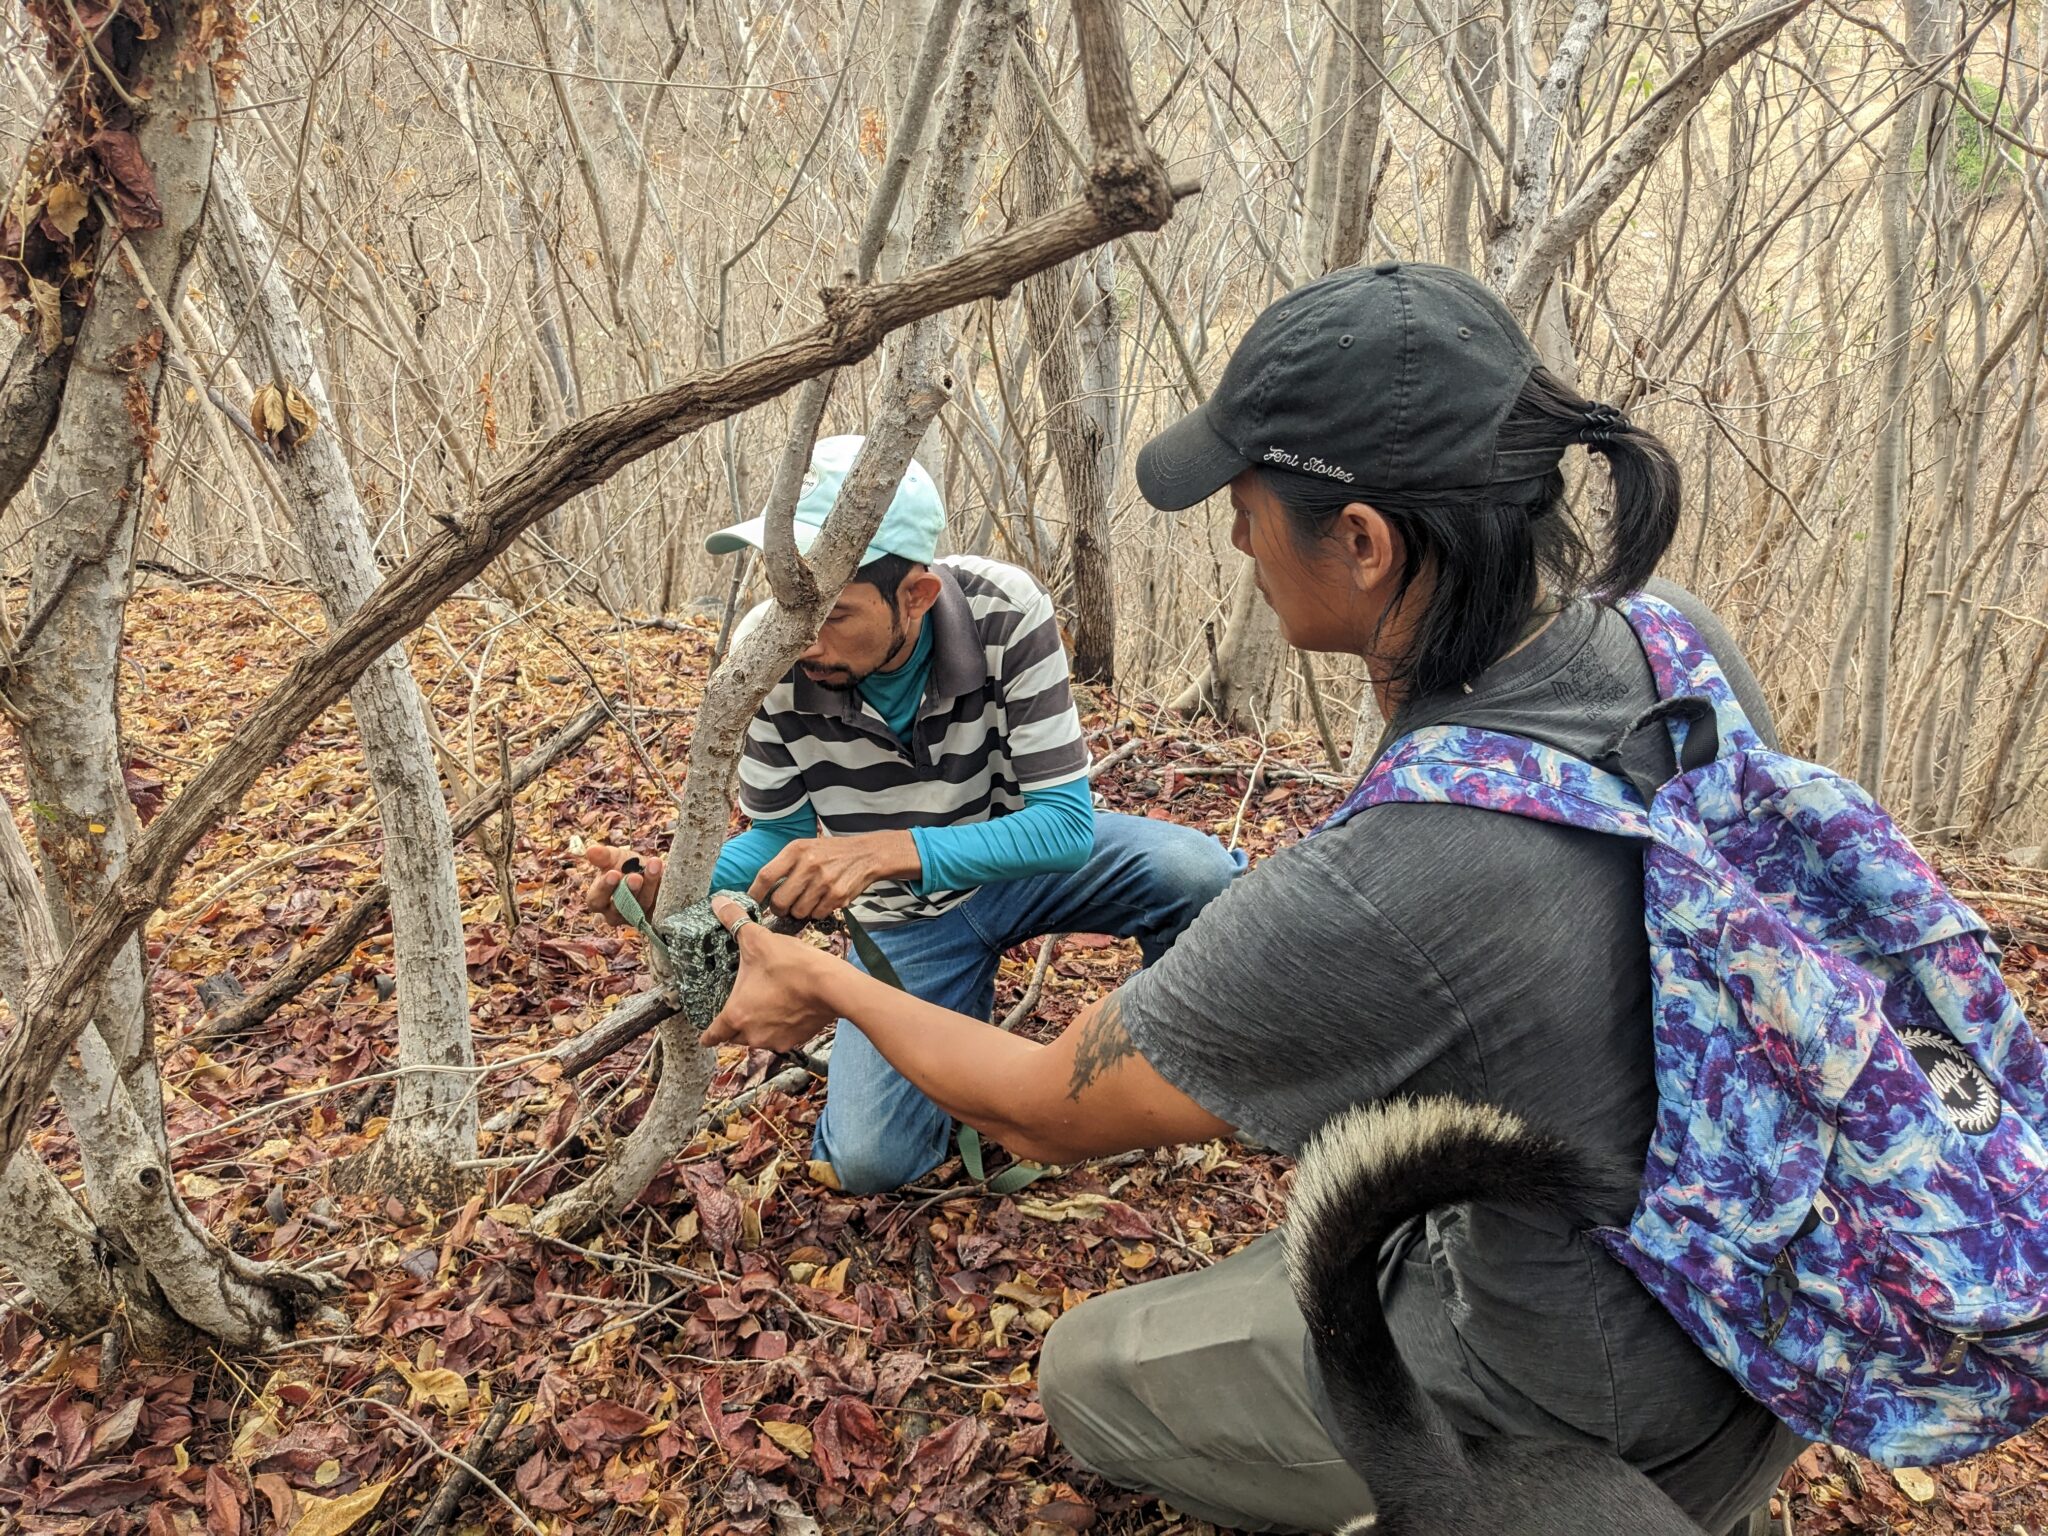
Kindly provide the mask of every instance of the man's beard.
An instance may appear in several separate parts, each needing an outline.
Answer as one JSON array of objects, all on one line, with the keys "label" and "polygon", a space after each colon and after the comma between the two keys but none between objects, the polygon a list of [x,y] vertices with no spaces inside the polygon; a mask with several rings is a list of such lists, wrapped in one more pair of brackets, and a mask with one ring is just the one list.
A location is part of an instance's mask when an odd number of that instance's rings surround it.
[{"label": "man's beard", "polygon": [[[881,670],[879,666],[857,673],[850,668],[838,666],[824,666],[808,663],[799,663],[800,668],[808,679],[818,686],[837,691],[850,691],[875,672]],[[900,615],[892,615],[890,639],[883,660],[885,664],[905,649],[905,642],[909,637]]]}]

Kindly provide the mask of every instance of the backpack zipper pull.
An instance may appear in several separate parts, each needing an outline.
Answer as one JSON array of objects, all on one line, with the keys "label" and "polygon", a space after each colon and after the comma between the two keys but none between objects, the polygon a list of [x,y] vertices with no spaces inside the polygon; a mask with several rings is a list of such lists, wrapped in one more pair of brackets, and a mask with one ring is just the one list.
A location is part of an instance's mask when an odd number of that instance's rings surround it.
[{"label": "backpack zipper pull", "polygon": [[1983,1336],[1976,1333],[1959,1333],[1952,1336],[1952,1341],[1940,1362],[1940,1372],[1945,1375],[1953,1373],[1961,1363],[1968,1348]]}]

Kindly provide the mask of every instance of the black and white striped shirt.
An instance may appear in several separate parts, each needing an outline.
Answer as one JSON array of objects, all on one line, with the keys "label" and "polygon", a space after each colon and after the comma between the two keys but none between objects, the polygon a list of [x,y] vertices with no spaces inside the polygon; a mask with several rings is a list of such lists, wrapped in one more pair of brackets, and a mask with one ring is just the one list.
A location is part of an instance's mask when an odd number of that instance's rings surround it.
[{"label": "black and white striped shirt", "polygon": [[[809,804],[826,836],[979,823],[1023,808],[1023,791],[1049,788],[1085,777],[1090,761],[1071,693],[1068,665],[1050,598],[1033,577],[1018,567],[978,557],[954,554],[932,563],[942,589],[929,617],[933,640],[931,671],[909,742],[901,741],[858,691],[823,688],[796,668],[768,694],[749,726],[740,766],[740,806],[756,821],[786,817]],[[903,881],[877,883],[851,907],[861,922],[881,926],[940,914],[966,898],[971,890],[918,892]]]}]

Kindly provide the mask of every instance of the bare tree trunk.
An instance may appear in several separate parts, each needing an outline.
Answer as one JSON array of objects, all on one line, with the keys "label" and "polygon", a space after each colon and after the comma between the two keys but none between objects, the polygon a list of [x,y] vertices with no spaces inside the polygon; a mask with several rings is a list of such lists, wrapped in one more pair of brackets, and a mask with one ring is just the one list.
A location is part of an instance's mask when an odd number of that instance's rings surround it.
[{"label": "bare tree trunk", "polygon": [[[116,1305],[115,1291],[103,1266],[98,1229],[66,1187],[31,1148],[24,1146],[0,1170],[0,1256],[54,1328],[77,1337],[107,1323]],[[12,809],[0,798],[0,925],[0,991],[17,1010],[26,1002],[32,977],[55,958],[44,896],[15,827]]]},{"label": "bare tree trunk", "polygon": [[1111,581],[1110,519],[1122,456],[1122,440],[1118,407],[1122,386],[1120,311],[1116,290],[1116,245],[1105,243],[1073,264],[1076,280],[1072,300],[1073,322],[1079,360],[1080,411],[1096,458],[1094,477],[1101,490],[1101,523],[1102,581]]},{"label": "bare tree trunk", "polygon": [[[160,1143],[161,1121],[141,1116],[99,1032],[88,1030],[53,1083],[78,1146],[84,1185],[97,1220],[90,1217],[26,1146],[17,1151],[0,1180],[0,1208],[10,1219],[0,1246],[6,1260],[45,1305],[52,1322],[82,1334],[109,1320],[116,1301],[133,1343],[153,1353],[181,1342],[190,1326],[240,1348],[274,1342],[286,1318],[260,1267],[238,1261],[199,1226],[174,1189]],[[60,953],[54,923],[9,809],[0,801],[0,990],[18,1010]]]},{"label": "bare tree trunk", "polygon": [[1384,90],[1384,0],[1351,0],[1347,25],[1333,42],[1351,52],[1347,114],[1341,126],[1341,152],[1326,242],[1320,254],[1320,270],[1327,271],[1354,265],[1363,259],[1367,244]]},{"label": "bare tree trunk", "polygon": [[[440,1205],[459,1202],[468,1188],[458,1164],[476,1155],[476,1111],[463,922],[448,809],[434,762],[421,699],[403,647],[394,647],[362,675],[350,696],[383,829],[384,882],[390,893],[398,1010],[398,1078],[390,1124],[361,1172],[367,1186]],[[217,288],[232,309],[244,317],[243,366],[279,390],[295,390],[309,405],[317,422],[332,423],[328,394],[296,305],[232,160],[223,154],[216,163],[212,211],[206,225],[206,251]],[[335,433],[319,428],[281,451],[275,471],[323,603],[334,624],[355,612],[378,584],[367,519]]]},{"label": "bare tree trunk", "polygon": [[0,1256],[54,1331],[76,1337],[89,1334],[112,1318],[115,1300],[97,1254],[97,1230],[65,1186],[31,1149],[22,1148],[0,1170],[0,1217],[9,1235]]},{"label": "bare tree trunk", "polygon": [[1461,152],[1449,155],[1449,174],[1445,205],[1444,262],[1469,272],[1475,263],[1471,221],[1484,191],[1481,185],[1479,156],[1482,146],[1483,114],[1490,112],[1499,70],[1500,32],[1493,18],[1494,8],[1480,0],[1457,0],[1456,44],[1450,59],[1451,69],[1461,69],[1474,100],[1469,107],[1454,87],[1453,95],[1458,97],[1457,115],[1464,129],[1460,139]]},{"label": "bare tree trunk", "polygon": [[[4,510],[29,480],[56,422],[72,354],[72,341],[82,313],[72,305],[61,306],[59,344],[45,355],[35,334],[24,332],[17,338],[0,378],[0,512]],[[63,326],[69,326],[72,335],[64,336]]]},{"label": "bare tree trunk", "polygon": [[[1870,530],[1865,547],[1862,653],[1857,779],[1873,795],[1881,794],[1888,740],[1896,567],[1904,491],[1906,444],[1911,422],[1911,368],[1913,352],[1913,303],[1918,227],[1913,215],[1911,191],[1915,147],[1922,142],[1937,87],[1922,86],[1915,109],[1894,114],[1880,175],[1881,245],[1886,300],[1879,342],[1882,371],[1881,419],[1872,461]],[[1909,31],[1917,52],[1926,40],[1932,20],[1932,0],[1908,0]]]},{"label": "bare tree trunk", "polygon": [[[1953,552],[1967,490],[1958,495],[1959,481],[1966,487],[1970,478],[1957,463],[1965,439],[1948,356],[1948,308],[1942,306],[1927,350],[1931,364],[1928,403],[1934,446],[1931,489],[1926,501],[1934,513],[1928,521],[1928,561],[1920,599],[1919,656],[1922,663],[1935,668],[1936,685],[1913,703],[1919,710],[1909,753],[1909,819],[1916,832],[1948,842],[1953,832],[1938,823],[1940,792],[1936,779],[1936,755],[1947,702],[1939,682],[1942,672],[1939,655],[1947,628],[1946,611],[1956,594],[1949,592]],[[1955,215],[1950,199],[1942,194],[1935,217],[1945,225],[1938,238],[1937,292],[1943,276],[1956,273],[1957,233],[1950,224]],[[1951,178],[1935,170],[1931,178],[1946,193]],[[1984,347],[1981,323],[1978,329],[1978,352]]]},{"label": "bare tree trunk", "polygon": [[1309,112],[1298,263],[1304,269],[1323,271],[1323,254],[1330,245],[1330,222],[1336,207],[1338,178],[1346,147],[1343,127],[1352,92],[1354,50],[1335,18],[1342,13],[1333,8]]},{"label": "bare tree trunk", "polygon": [[1835,767],[1842,762],[1850,673],[1862,632],[1865,595],[1861,588],[1855,588],[1839,625],[1820,696],[1815,755],[1818,762]]},{"label": "bare tree trunk", "polygon": [[1362,689],[1354,718],[1352,742],[1345,761],[1345,773],[1359,776],[1371,765],[1375,749],[1388,724],[1380,712],[1374,689],[1369,678]]},{"label": "bare tree trunk", "polygon": [[1207,711],[1236,730],[1261,731],[1270,725],[1286,647],[1275,614],[1256,589],[1253,565],[1247,561],[1241,568],[1217,651],[1213,677],[1207,668],[1172,702],[1174,711],[1187,717]]},{"label": "bare tree trunk", "polygon": [[[945,45],[954,32],[960,0],[883,0],[884,99],[887,112],[888,142],[881,184],[894,183],[895,191],[883,204],[883,216],[865,232],[861,250],[861,270],[889,281],[899,277],[905,269],[915,199],[900,196],[902,187],[922,188],[927,178],[928,149],[923,131],[938,78],[933,65],[944,63]],[[932,42],[940,42],[935,56]]]},{"label": "bare tree trunk", "polygon": [[[123,621],[166,343],[152,301],[159,294],[176,304],[206,198],[214,134],[211,71],[182,69],[173,62],[194,20],[175,7],[172,21],[155,40],[141,44],[130,69],[155,87],[136,138],[155,175],[162,212],[159,227],[105,232],[94,293],[74,347],[74,361],[49,445],[48,512],[33,525],[30,604],[39,633],[5,683],[21,743],[37,838],[60,938],[68,938],[73,917],[95,902],[126,858],[137,824],[125,789],[116,697]],[[120,1074],[144,1114],[160,1118],[161,1092],[146,1021],[139,956],[132,945],[110,970],[99,1023]]]},{"label": "bare tree trunk", "polygon": [[2017,781],[2030,759],[2025,749],[2036,727],[2043,699],[2048,699],[2048,626],[2044,626],[2030,659],[2019,680],[1994,748],[1984,793],[1973,816],[1969,834],[1972,841],[1982,839],[2009,807],[2008,785]]},{"label": "bare tree trunk", "polygon": [[[1026,279],[1023,300],[1047,437],[1064,489],[1068,529],[1067,543],[1075,619],[1072,633],[1074,674],[1083,681],[1110,685],[1115,677],[1115,601],[1109,533],[1110,480],[1103,476],[1104,464],[1115,464],[1115,439],[1102,437],[1103,412],[1085,408],[1079,341],[1068,295],[1084,277],[1084,261],[1079,259]],[[1047,128],[1024,89],[1011,92],[1021,211],[1027,219],[1040,216],[1058,203],[1056,173]],[[1015,37],[1028,69],[1036,66],[1037,44],[1027,19]]]},{"label": "bare tree trunk", "polygon": [[1529,74],[1534,42],[1534,8],[1520,3],[1510,10],[1511,30],[1503,45],[1512,71],[1509,107],[1517,115],[1514,158],[1509,177],[1514,194],[1501,224],[1489,235],[1485,259],[1487,283],[1504,294],[1521,263],[1522,255],[1548,210],[1554,178],[1553,149],[1567,108],[1608,15],[1608,0],[1577,0],[1540,85]]},{"label": "bare tree trunk", "polygon": [[[31,585],[40,633],[9,679],[50,900],[47,913],[30,900],[13,903],[23,927],[49,921],[48,938],[30,941],[27,952],[55,955],[122,872],[139,828],[125,789],[116,690],[138,512],[146,493],[166,337],[158,319],[177,307],[207,196],[214,142],[214,83],[194,11],[168,6],[160,32],[120,66],[150,93],[136,127],[137,147],[154,176],[161,221],[105,245],[51,442],[52,511],[35,528]],[[161,1091],[148,1021],[139,940],[132,936],[108,951],[95,997],[97,1030],[78,1039],[76,1064],[61,1065],[55,1083],[76,1137],[95,1216],[132,1263],[125,1299],[132,1327],[148,1342],[164,1342],[173,1325],[148,1298],[157,1291],[175,1317],[238,1348],[274,1342],[287,1317],[264,1268],[236,1258],[198,1225],[176,1191],[165,1160]],[[22,1033],[47,982],[33,974],[23,981]]]}]

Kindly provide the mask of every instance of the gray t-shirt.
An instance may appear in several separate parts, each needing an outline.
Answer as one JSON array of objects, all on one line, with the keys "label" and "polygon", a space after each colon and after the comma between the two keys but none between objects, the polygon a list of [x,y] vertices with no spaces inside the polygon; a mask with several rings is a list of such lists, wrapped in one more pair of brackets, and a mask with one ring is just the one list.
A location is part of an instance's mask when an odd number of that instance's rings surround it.
[{"label": "gray t-shirt", "polygon": [[[1447,1094],[1500,1105],[1625,1167],[1641,1167],[1656,1110],[1641,846],[1626,840],[1463,806],[1390,804],[1265,859],[1206,909],[1167,954],[1123,988],[1121,1017],[1137,1047],[1168,1080],[1251,1139],[1291,1154],[1330,1116],[1356,1103],[1397,1095]],[[1526,1214],[1472,1205],[1438,1212],[1394,1242],[1383,1259],[1382,1287],[1404,1360],[1464,1428],[1552,1436],[1582,1434],[1613,1444],[1699,1518],[1733,1521],[1765,1493],[1801,1444],[1700,1353],[1646,1290],[1584,1235]],[[1426,725],[1454,723],[1533,738],[1589,758],[1657,697],[1647,661],[1625,619],[1610,607],[1572,601],[1537,638],[1463,690],[1422,698],[1399,712],[1384,741]],[[1724,629],[1689,593],[1652,583],[1697,624],[1762,735],[1775,739],[1766,699]],[[1625,1225],[1634,1202],[1624,1182],[1597,1213],[1603,1222]]]}]

